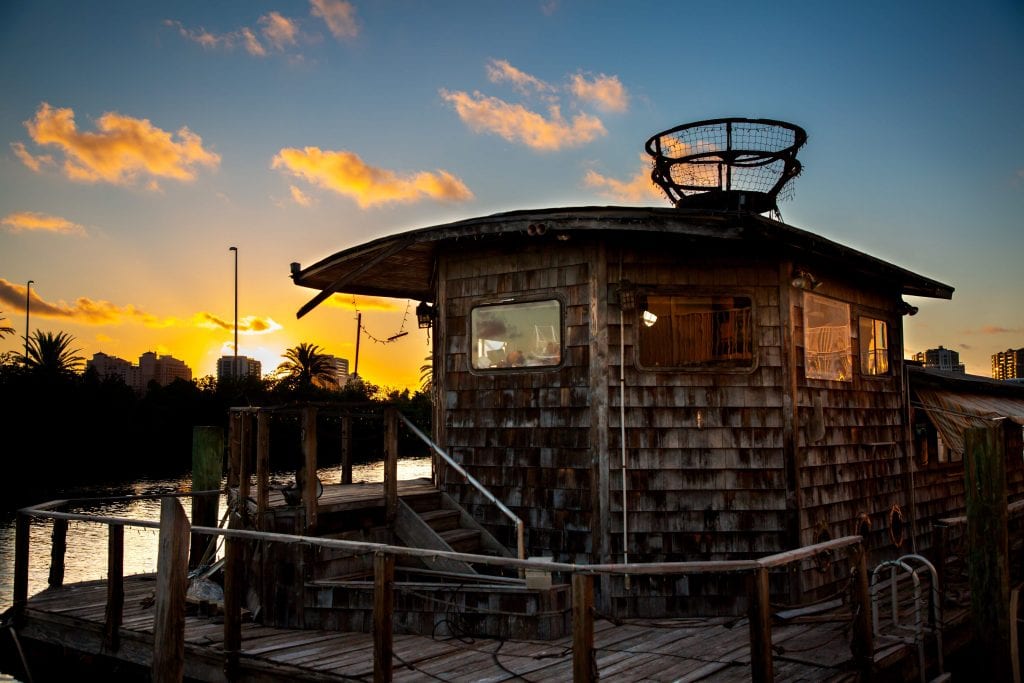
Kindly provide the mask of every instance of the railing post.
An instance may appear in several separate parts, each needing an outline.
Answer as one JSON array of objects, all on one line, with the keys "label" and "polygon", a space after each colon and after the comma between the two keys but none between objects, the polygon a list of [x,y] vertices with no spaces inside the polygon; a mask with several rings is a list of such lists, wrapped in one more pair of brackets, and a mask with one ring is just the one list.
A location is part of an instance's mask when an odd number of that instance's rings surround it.
[{"label": "railing post", "polygon": [[269,478],[270,470],[269,466],[270,444],[270,415],[268,411],[260,409],[257,413],[257,446],[256,465],[257,495],[256,499],[257,505],[257,528],[262,530],[264,526],[264,515],[269,506]]},{"label": "railing post", "polygon": [[393,522],[397,515],[398,504],[397,487],[398,432],[398,410],[393,406],[386,406],[384,409],[385,429],[384,480],[385,508],[386,518],[389,524]]},{"label": "railing post", "polygon": [[774,664],[773,660],[769,582],[769,568],[761,566],[748,577],[748,609],[750,636],[751,672],[754,683],[772,683],[774,679]]},{"label": "railing post", "polygon": [[305,511],[305,533],[311,533],[316,528],[317,518],[317,408],[310,406],[303,408],[302,419],[303,451],[304,455],[304,479],[301,492],[302,500]]},{"label": "railing post", "polygon": [[30,537],[30,516],[19,510],[16,521],[15,562],[13,584],[13,606],[16,626],[20,626],[23,620],[28,597],[28,580]]},{"label": "railing post", "polygon": [[347,415],[342,415],[341,420],[341,484],[352,484],[352,423],[351,416]]},{"label": "railing post", "polygon": [[867,549],[863,542],[850,548],[849,552],[856,554],[851,559],[854,575],[853,636],[851,644],[852,653],[859,670],[859,680],[864,681],[874,680],[874,637],[872,626],[871,602],[867,558]]},{"label": "railing post", "polygon": [[175,498],[167,497],[161,500],[161,506],[154,623],[154,645],[151,676],[155,683],[173,682],[178,683],[184,679],[184,647],[185,601],[188,584],[189,523],[182,507]]},{"label": "railing post", "polygon": [[572,619],[573,641],[573,683],[588,683],[598,680],[599,675],[594,647],[594,579],[593,575],[577,573],[572,575]]},{"label": "railing post", "polygon": [[395,556],[378,551],[374,557],[374,598],[373,621],[374,645],[374,683],[380,683],[392,681],[393,637],[394,585]]},{"label": "railing post", "polygon": [[124,526],[119,524],[108,524],[107,597],[107,601],[105,613],[104,638],[104,648],[110,651],[116,651],[119,647],[120,628],[122,623],[124,598],[123,567],[124,549]]},{"label": "railing post", "polygon": [[224,672],[227,680],[235,680],[238,676],[239,654],[241,647],[241,593],[243,588],[241,578],[242,540],[226,536],[225,541],[224,583]]},{"label": "railing post", "polygon": [[[65,562],[67,543],[68,519],[54,519],[52,528],[51,561],[49,570],[48,583],[49,587],[59,587],[63,585],[65,570]],[[58,509],[65,510],[66,506],[62,506]]]}]

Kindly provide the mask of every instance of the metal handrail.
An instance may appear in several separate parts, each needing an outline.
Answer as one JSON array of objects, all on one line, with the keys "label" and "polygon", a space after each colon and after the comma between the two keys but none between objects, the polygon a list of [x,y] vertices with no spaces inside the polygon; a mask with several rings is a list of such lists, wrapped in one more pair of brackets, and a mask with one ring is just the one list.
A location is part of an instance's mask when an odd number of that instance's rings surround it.
[{"label": "metal handrail", "polygon": [[412,432],[440,456],[472,485],[514,523],[516,529],[517,543],[517,558],[526,560],[524,522],[470,474],[449,455],[429,438],[406,417],[396,410],[398,416]]}]

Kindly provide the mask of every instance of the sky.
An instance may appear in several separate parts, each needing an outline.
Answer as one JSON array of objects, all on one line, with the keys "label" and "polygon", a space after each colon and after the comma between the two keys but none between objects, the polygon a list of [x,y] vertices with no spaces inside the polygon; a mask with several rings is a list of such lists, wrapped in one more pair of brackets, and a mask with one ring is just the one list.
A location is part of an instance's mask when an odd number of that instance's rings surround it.
[{"label": "sky", "polygon": [[415,301],[335,296],[299,320],[295,312],[316,293],[290,282],[290,263],[309,265],[342,249],[397,232],[510,210],[589,205],[670,206],[651,184],[643,144],[651,135],[683,123],[719,117],[773,118],[795,123],[809,132],[793,198],[779,205],[785,222],[955,287],[952,301],[908,298],[921,311],[904,319],[906,355],[941,345],[958,352],[969,373],[989,376],[991,354],[1024,345],[1024,6],[1019,2],[694,2],[319,0],[223,2],[12,2],[0,3],[0,317],[16,331],[0,341],[0,352],[23,349],[27,284],[30,280],[30,329],[71,334],[85,359],[100,351],[134,361],[148,350],[185,360],[196,377],[215,373],[217,357],[233,354],[235,247],[237,251],[239,354],[257,358],[270,373],[288,348],[307,341],[354,364],[358,313],[363,317],[358,373],[386,388],[417,387],[431,338],[415,325]]}]

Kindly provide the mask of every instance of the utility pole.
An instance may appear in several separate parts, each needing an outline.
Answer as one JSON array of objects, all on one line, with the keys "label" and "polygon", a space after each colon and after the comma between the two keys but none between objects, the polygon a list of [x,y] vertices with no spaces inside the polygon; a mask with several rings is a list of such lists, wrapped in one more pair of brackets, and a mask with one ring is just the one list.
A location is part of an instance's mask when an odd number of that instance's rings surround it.
[{"label": "utility pole", "polygon": [[232,378],[237,380],[238,376],[238,281],[238,250],[236,246],[230,246],[229,251],[234,251],[234,353],[232,369]]},{"label": "utility pole", "polygon": [[28,280],[26,288],[26,304],[25,308],[26,312],[25,350],[24,351],[25,362],[28,363],[28,353],[30,329],[29,317],[30,307],[30,297],[31,285],[35,282],[32,280]]},{"label": "utility pole", "polygon": [[358,372],[359,352],[361,333],[361,312],[357,312],[357,331],[356,344],[354,368],[353,376],[359,377]]}]

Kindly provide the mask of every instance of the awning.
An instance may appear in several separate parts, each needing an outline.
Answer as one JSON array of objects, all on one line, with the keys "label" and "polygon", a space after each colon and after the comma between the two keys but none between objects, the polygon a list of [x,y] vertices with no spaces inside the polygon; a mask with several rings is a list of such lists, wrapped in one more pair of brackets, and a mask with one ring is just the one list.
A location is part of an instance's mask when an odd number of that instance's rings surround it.
[{"label": "awning", "polygon": [[987,427],[1002,419],[1008,419],[1024,426],[1024,399],[967,394],[927,387],[916,387],[914,391],[916,398],[915,407],[922,408],[935,426],[947,447],[958,453],[964,453],[964,431],[970,427]]}]

